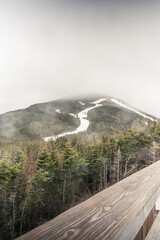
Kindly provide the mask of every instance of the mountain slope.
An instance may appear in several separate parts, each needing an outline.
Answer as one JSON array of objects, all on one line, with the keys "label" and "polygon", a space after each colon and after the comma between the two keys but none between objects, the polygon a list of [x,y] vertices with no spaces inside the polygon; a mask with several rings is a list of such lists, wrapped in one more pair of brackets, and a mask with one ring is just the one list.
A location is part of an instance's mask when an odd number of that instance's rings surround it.
[{"label": "mountain slope", "polygon": [[142,127],[146,126],[148,121],[154,121],[156,118],[148,114],[139,111],[132,108],[126,104],[116,99],[111,98],[102,96],[94,96],[90,97],[85,97],[70,99],[62,99],[45,103],[36,104],[24,109],[10,112],[0,115],[0,139],[24,140],[28,138],[42,138],[50,136],[55,136],[62,133],[69,131],[74,131],[80,124],[80,120],[77,114],[86,109],[95,106],[92,102],[97,100],[101,98],[106,98],[102,103],[102,105],[89,111],[87,116],[89,121],[88,133],[95,132],[108,132],[112,127],[117,129],[121,129],[127,126],[138,125]]}]

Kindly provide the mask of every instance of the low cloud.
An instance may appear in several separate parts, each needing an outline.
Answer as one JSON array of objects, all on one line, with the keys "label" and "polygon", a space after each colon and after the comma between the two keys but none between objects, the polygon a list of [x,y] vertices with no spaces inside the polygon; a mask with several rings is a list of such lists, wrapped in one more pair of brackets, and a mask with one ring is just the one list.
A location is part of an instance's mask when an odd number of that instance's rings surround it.
[{"label": "low cloud", "polygon": [[0,72],[1,86],[0,113],[20,108],[26,107],[34,103],[48,101],[67,96],[74,95],[98,93],[105,95],[110,95],[121,99],[142,110],[160,117],[160,97],[158,89],[160,89],[160,71],[159,67],[160,57],[160,48],[159,44],[160,40],[160,34],[158,30],[160,24],[159,5],[154,1],[151,3],[147,2],[140,6],[136,0],[134,4],[127,4],[126,1],[119,1],[121,4],[116,1],[94,1],[88,1],[84,4],[79,1],[68,1],[68,5],[60,1],[46,1],[21,1],[20,5],[18,1],[1,1],[0,20],[1,37],[0,40]]}]

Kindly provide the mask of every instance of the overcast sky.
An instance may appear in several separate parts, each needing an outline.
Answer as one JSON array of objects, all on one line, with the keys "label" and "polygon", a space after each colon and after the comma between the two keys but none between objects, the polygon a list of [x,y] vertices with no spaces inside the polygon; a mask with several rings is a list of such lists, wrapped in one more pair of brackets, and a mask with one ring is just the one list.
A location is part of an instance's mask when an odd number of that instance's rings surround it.
[{"label": "overcast sky", "polygon": [[0,113],[16,109],[28,107],[29,105],[40,102],[44,102],[67,96],[96,93],[106,95],[110,95],[121,99],[142,110],[160,117],[160,6],[159,1],[151,0],[140,1],[135,0],[49,0],[0,0],[0,88],[1,92],[0,97]]}]

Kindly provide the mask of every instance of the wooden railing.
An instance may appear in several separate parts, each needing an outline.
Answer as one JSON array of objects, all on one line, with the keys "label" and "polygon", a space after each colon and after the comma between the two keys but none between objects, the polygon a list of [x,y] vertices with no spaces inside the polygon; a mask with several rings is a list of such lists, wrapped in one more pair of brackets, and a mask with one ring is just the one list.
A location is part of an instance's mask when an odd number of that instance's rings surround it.
[{"label": "wooden railing", "polygon": [[[145,236],[140,235],[140,232],[148,218],[153,219],[152,213],[156,202],[160,195],[160,161],[157,162],[132,175],[108,188],[95,195],[89,199],[61,214],[52,220],[38,227],[18,238],[18,240],[54,240],[52,239],[61,240],[102,240],[100,239],[107,240],[124,240],[145,239]],[[153,220],[150,225],[152,226],[147,236],[146,240],[156,239],[160,239],[160,238],[155,238],[158,236],[160,227],[157,223],[157,221],[160,217],[158,216],[152,225]]]}]

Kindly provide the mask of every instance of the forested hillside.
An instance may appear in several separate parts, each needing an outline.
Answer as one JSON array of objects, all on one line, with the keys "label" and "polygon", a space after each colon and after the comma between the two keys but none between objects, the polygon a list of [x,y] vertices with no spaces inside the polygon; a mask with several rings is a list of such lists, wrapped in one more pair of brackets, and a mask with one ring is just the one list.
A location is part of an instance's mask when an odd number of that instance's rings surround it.
[{"label": "forested hillside", "polygon": [[[64,132],[70,131],[74,131],[80,124],[80,120],[78,117],[78,113],[90,107],[94,106],[93,101],[97,100],[100,98],[105,98],[101,106],[89,112],[87,117],[90,122],[90,125],[87,133],[96,133],[100,134],[107,133],[113,128],[118,130],[128,127],[134,126],[138,126],[144,129],[148,121],[148,117],[150,120],[150,115],[146,114],[147,119],[141,113],[141,115],[136,112],[122,106],[118,104],[109,97],[101,96],[90,96],[92,97],[70,98],[57,100],[49,102],[32,105],[26,109],[22,109],[6,113],[0,115],[0,141],[26,141],[30,139],[41,139],[45,137],[51,136],[55,136]],[[157,118],[151,116],[153,120]]]},{"label": "forested hillside", "polygon": [[0,239],[4,240],[13,239],[39,225],[53,218],[57,215],[101,190],[108,187],[131,174],[159,159],[160,157],[160,122],[149,122],[144,132],[142,128],[136,128],[132,127],[117,131],[117,129],[112,128],[109,133],[99,135],[99,137],[92,139],[85,137],[85,133],[64,138],[60,138],[55,141],[44,142],[43,140],[33,140],[14,143],[1,142],[0,149]]}]

